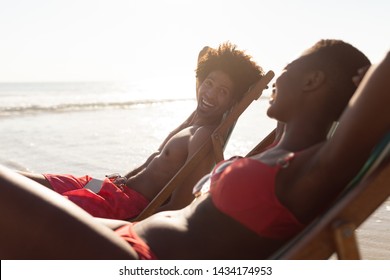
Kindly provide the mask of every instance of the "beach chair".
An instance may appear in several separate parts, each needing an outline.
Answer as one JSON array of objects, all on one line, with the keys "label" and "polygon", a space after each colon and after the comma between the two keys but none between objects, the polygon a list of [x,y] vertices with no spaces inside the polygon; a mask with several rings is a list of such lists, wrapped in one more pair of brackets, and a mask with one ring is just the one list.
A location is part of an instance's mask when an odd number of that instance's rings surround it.
[{"label": "beach chair", "polygon": [[300,259],[298,260],[328,259],[336,253],[337,259],[360,259],[360,254],[356,237],[355,230],[387,199],[390,195],[390,133],[388,133],[384,140],[378,145],[362,169],[346,188],[345,190],[326,212],[316,219],[310,224],[300,233],[269,258],[272,259]]},{"label": "beach chair", "polygon": [[225,117],[221,123],[212,134],[199,149],[185,164],[169,182],[164,187],[160,192],[149,204],[133,221],[138,221],[146,218],[154,213],[158,207],[160,207],[170,196],[177,186],[180,186],[184,180],[209,153],[214,153],[215,164],[224,159],[223,152],[232,130],[238,118],[254,100],[256,100],[261,96],[262,92],[267,86],[274,76],[273,72],[269,71],[247,91],[241,101],[234,105]]}]

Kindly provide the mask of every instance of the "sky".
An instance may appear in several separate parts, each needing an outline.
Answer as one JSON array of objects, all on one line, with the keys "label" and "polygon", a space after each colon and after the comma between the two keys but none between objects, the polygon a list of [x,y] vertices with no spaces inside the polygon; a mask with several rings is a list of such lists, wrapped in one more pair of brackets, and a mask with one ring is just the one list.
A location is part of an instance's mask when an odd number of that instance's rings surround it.
[{"label": "sky", "polygon": [[350,43],[362,50],[374,63],[379,61],[390,48],[390,1],[384,0],[317,0],[194,0],[6,0],[0,0],[0,82],[91,81],[138,81],[158,77],[171,80],[193,77],[198,53],[203,46],[217,47],[220,43],[229,41],[252,56],[254,60],[266,70],[273,70],[277,73],[289,62],[320,39],[326,38],[341,39]]}]

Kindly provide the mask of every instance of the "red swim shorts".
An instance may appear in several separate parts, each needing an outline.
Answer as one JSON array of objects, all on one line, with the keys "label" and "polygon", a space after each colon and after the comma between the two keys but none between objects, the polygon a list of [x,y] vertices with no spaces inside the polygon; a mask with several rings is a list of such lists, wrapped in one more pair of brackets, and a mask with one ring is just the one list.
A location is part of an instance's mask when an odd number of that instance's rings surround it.
[{"label": "red swim shorts", "polygon": [[126,187],[122,189],[117,186],[107,178],[103,182],[100,190],[96,193],[88,189],[84,188],[88,182],[93,179],[89,176],[76,177],[72,175],[66,175],[44,174],[45,178],[48,180],[54,191],[55,191],[67,198],[80,207],[95,217],[115,219],[120,219],[124,220],[134,218],[147,206],[149,202],[144,196],[130,188]]},{"label": "red swim shorts", "polygon": [[135,232],[133,228],[134,224],[130,223],[121,227],[114,231],[117,234],[131,245],[133,249],[137,252],[138,255],[140,260],[157,260],[157,258],[150,248]]}]

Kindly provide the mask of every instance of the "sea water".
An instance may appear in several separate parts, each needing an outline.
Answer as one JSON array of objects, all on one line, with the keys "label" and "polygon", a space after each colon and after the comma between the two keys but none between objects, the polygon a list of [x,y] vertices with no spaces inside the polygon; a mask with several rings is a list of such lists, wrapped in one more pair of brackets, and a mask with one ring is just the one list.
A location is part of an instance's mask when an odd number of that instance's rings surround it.
[{"label": "sea water", "polygon": [[[0,164],[16,169],[42,173],[69,173],[77,175],[89,175],[102,177],[106,174],[115,172],[126,173],[141,164],[157,149],[168,134],[188,117],[196,108],[195,91],[184,94],[180,93],[178,88],[171,88],[167,94],[159,87],[142,87],[137,84],[113,82],[79,82],[77,83],[0,83],[0,149],[1,147]],[[275,122],[267,117],[265,113],[269,100],[264,97],[253,103],[241,117],[237,123],[225,151],[225,156],[244,155],[275,127]]]}]

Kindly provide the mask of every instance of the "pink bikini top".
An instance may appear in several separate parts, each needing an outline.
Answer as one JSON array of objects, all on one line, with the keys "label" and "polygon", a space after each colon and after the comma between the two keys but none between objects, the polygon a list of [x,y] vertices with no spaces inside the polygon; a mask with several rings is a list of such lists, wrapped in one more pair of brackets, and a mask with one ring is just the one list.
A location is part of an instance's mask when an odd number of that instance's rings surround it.
[{"label": "pink bikini top", "polygon": [[280,239],[291,237],[303,229],[304,225],[298,221],[288,209],[280,203],[275,193],[275,179],[279,170],[293,158],[294,154],[275,166],[269,166],[257,160],[249,158],[237,158],[227,161],[222,162],[215,167],[211,175],[209,192],[215,207],[225,214],[242,224],[259,235],[267,238]]}]

